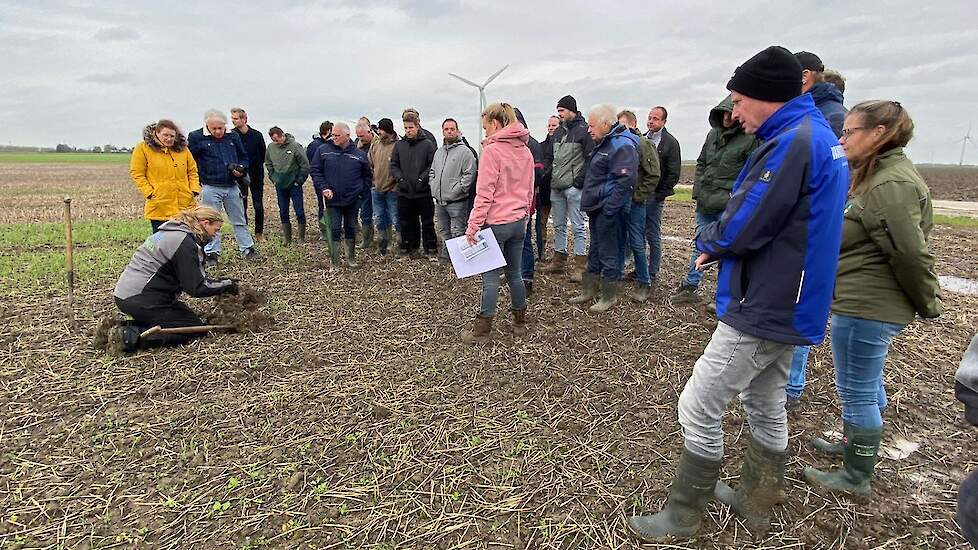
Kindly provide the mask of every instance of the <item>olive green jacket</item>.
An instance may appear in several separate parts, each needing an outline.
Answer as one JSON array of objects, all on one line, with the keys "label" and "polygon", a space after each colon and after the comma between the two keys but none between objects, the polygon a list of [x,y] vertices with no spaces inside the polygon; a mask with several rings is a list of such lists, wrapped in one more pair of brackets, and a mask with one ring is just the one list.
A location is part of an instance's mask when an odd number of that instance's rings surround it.
[{"label": "olive green jacket", "polygon": [[708,214],[722,212],[731,195],[732,188],[747,159],[760,142],[753,135],[745,133],[741,125],[737,122],[731,128],[724,128],[722,123],[724,112],[732,112],[733,107],[730,95],[710,111],[709,120],[712,128],[708,134],[697,160],[692,195],[697,204],[697,211]]},{"label": "olive green jacket", "polygon": [[633,192],[632,201],[637,204],[644,204],[653,194],[661,178],[661,174],[658,153],[653,143],[635,129],[629,129],[632,133],[638,136],[640,144],[639,147],[639,169],[638,178]]},{"label": "olive green jacket", "polygon": [[906,325],[914,319],[915,313],[926,318],[938,317],[942,311],[939,283],[934,268],[934,258],[928,248],[927,239],[933,224],[933,208],[929,189],[901,148],[893,148],[879,156],[875,172],[871,175],[864,192],[850,198],[845,207],[843,230],[832,311],[837,314]]}]

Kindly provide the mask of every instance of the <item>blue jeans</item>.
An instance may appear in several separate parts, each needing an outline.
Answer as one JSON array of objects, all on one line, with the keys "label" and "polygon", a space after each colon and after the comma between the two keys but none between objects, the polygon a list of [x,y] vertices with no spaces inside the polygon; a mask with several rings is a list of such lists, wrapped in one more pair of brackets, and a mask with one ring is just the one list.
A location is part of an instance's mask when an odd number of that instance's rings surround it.
[{"label": "blue jeans", "polygon": [[903,330],[905,325],[832,314],[831,323],[831,344],[836,373],[836,385],[842,407],[844,421],[860,428],[881,428],[883,424],[881,411],[886,405],[882,377],[886,356],[893,338]]},{"label": "blue jeans", "polygon": [[626,236],[626,229],[628,213],[625,209],[613,215],[609,216],[600,211],[589,213],[589,221],[591,236],[591,244],[587,259],[587,273],[600,275],[604,279],[615,281],[620,281],[622,277],[623,257],[622,251]]},{"label": "blue jeans", "polygon": [[799,399],[805,387],[806,382],[807,366],[808,358],[811,350],[811,346],[796,346],[793,352],[788,382],[786,388],[786,393],[790,398]]},{"label": "blue jeans", "polygon": [[[697,288],[705,272],[695,269],[695,261],[701,253],[694,244],[692,248],[692,252],[686,280],[686,284]],[[697,236],[702,229],[711,223],[718,221],[722,215],[722,211],[714,213],[703,213],[696,211],[696,233]],[[794,364],[792,370],[794,373]],[[804,382],[802,379],[802,386]]]},{"label": "blue jeans", "polygon": [[653,197],[648,200],[646,207],[646,212],[645,235],[649,245],[649,274],[651,280],[656,278],[660,267],[662,254],[661,235],[661,224],[664,201],[659,201]]},{"label": "blue jeans", "polygon": [[522,279],[525,281],[533,281],[535,270],[535,262],[533,239],[534,225],[528,221],[524,238],[522,252]]},{"label": "blue jeans", "polygon": [[[204,185],[202,189],[201,202],[206,205],[226,214],[232,226],[234,235],[239,249],[243,253],[254,246],[254,241],[247,227],[241,193],[237,185],[227,186],[220,186]],[[213,239],[204,247],[205,254],[221,254],[221,233],[217,233]]]},{"label": "blue jeans", "polygon": [[356,237],[356,229],[357,215],[359,208],[359,203],[342,206],[328,206],[330,217],[330,224],[333,242],[338,242],[345,236],[341,234],[341,225],[347,240],[354,240]]},{"label": "blue jeans", "polygon": [[393,224],[396,232],[400,232],[400,226],[398,216],[398,197],[396,191],[383,192],[371,188],[372,207],[376,220],[376,225],[379,231],[382,231]]},{"label": "blue jeans", "polygon": [[369,226],[373,224],[372,187],[369,193],[365,193],[363,198],[359,205],[359,217],[362,226]]},{"label": "blue jeans", "polygon": [[586,254],[587,240],[584,215],[580,209],[581,199],[581,190],[573,187],[563,190],[551,190],[552,215],[554,222],[554,248],[556,252],[567,253],[567,225],[569,217],[574,233],[574,255],[581,256]]},{"label": "blue jeans", "polygon": [[645,230],[647,206],[643,203],[631,203],[627,221],[627,248],[630,249],[634,257],[636,276],[639,283],[645,285],[650,284],[651,280],[647,260],[645,242]]},{"label": "blue jeans", "polygon": [[493,317],[496,313],[499,290],[499,282],[500,274],[505,270],[511,298],[511,309],[518,310],[526,308],[526,293],[521,274],[521,258],[526,229],[527,217],[517,221],[505,224],[489,226],[493,233],[501,249],[506,262],[505,266],[482,274],[482,287],[480,315],[487,317]]},{"label": "blue jeans", "polygon": [[303,225],[307,223],[304,209],[302,185],[294,185],[284,189],[275,186],[281,224],[290,224],[289,207],[290,200],[295,211],[297,222]]}]

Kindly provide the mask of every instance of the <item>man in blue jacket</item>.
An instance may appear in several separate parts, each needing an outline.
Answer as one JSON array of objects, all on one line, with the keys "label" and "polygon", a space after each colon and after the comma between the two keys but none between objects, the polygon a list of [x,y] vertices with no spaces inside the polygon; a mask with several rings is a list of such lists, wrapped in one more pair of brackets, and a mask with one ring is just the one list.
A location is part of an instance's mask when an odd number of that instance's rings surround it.
[{"label": "man in blue jacket", "polygon": [[369,192],[372,179],[372,171],[365,152],[354,145],[350,137],[350,128],[346,123],[338,122],[333,125],[331,132],[332,140],[324,143],[317,150],[318,157],[310,164],[310,172],[314,182],[320,189],[330,215],[331,231],[334,245],[331,249],[331,263],[334,268],[339,266],[339,241],[345,236],[348,267],[354,268],[359,267],[355,260],[356,228],[358,211],[364,195]]},{"label": "man in blue jacket", "polygon": [[[679,398],[678,413],[685,444],[665,509],[652,516],[630,517],[628,528],[640,540],[651,542],[696,536],[704,510],[714,495],[743,517],[752,532],[769,530],[771,509],[784,498],[784,466],[787,443],[787,414],[784,407],[789,364],[794,346],[817,344],[823,340],[832,296],[849,177],[847,161],[831,129],[809,94],[801,94],[801,66],[789,50],[771,45],[737,68],[727,85],[733,99],[735,119],[764,142],[749,158],[733,187],[733,193],[719,220],[704,227],[696,237],[696,248],[704,253],[695,262],[700,269],[712,260],[720,260],[717,295],[718,326]],[[739,485],[736,491],[718,480],[724,448],[721,418],[729,402],[739,394],[752,430]]]},{"label": "man in blue jacket", "polygon": [[[238,181],[247,177],[249,159],[238,134],[233,132],[227,133],[227,117],[222,111],[211,109],[204,114],[204,127],[190,133],[188,137],[188,147],[197,164],[199,177],[202,187],[201,202],[206,205],[226,213],[232,226],[235,239],[243,257],[250,260],[257,259],[258,255],[254,247],[254,240],[248,230],[243,201]],[[212,241],[205,246],[206,262],[208,266],[217,265],[221,249],[221,234],[217,233]]]},{"label": "man in blue jacket", "polygon": [[569,301],[573,304],[584,304],[597,297],[600,289],[600,300],[588,309],[594,313],[605,312],[617,303],[618,286],[622,276],[623,253],[631,199],[637,177],[639,161],[638,137],[617,121],[617,109],[603,103],[592,108],[587,117],[588,131],[595,144],[588,161],[581,194],[581,210],[588,214],[591,237],[586,269],[582,276],[582,293]]}]

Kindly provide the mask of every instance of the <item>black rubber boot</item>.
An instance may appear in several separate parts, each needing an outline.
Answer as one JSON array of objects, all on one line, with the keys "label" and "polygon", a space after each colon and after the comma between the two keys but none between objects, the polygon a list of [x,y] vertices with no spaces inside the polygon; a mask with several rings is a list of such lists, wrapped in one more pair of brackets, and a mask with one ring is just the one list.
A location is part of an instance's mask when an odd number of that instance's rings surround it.
[{"label": "black rubber boot", "polygon": [[785,453],[771,450],[752,439],[745,455],[739,486],[735,490],[722,481],[718,481],[715,491],[716,498],[729,506],[743,519],[752,533],[760,535],[767,533],[770,529],[772,508],[784,500]]},{"label": "black rubber boot", "polygon": [[812,486],[834,493],[840,493],[868,500],[872,495],[871,480],[877,460],[877,455],[882,437],[882,428],[874,429],[869,429],[852,426],[850,435],[846,441],[843,461],[843,468],[835,471],[824,472],[814,468],[806,467],[803,472],[804,477]]},{"label": "black rubber boot", "polygon": [[362,248],[366,250],[370,248],[374,245],[374,229],[372,224],[367,224],[369,225],[363,227],[362,244]]},{"label": "black rubber boot", "polygon": [[378,244],[379,252],[381,256],[386,256],[388,248],[392,241],[392,227],[387,227],[381,232],[380,237]]},{"label": "black rubber boot", "polygon": [[302,223],[301,223],[299,224],[298,225],[298,241],[304,243],[306,239],[306,224]]},{"label": "black rubber boot", "polygon": [[697,535],[702,521],[703,514],[709,502],[714,497],[714,489],[719,476],[720,461],[700,456],[684,448],[679,463],[676,477],[673,481],[666,507],[660,512],[651,516],[632,516],[627,523],[630,533],[639,541],[652,543],[691,538]]},{"label": "black rubber boot", "polygon": [[329,250],[331,269],[335,270],[340,267],[340,241],[332,241]]},{"label": "black rubber boot", "polygon": [[[601,280],[599,274],[589,273],[584,273],[581,283],[581,294],[570,299],[568,303],[576,305],[579,304],[584,304],[593,300],[598,297]],[[559,255],[553,261],[558,262]]]},{"label": "black rubber boot", "polygon": [[359,266],[355,259],[356,253],[356,243],[355,239],[346,239],[347,263],[348,267],[353,268],[358,268]]}]

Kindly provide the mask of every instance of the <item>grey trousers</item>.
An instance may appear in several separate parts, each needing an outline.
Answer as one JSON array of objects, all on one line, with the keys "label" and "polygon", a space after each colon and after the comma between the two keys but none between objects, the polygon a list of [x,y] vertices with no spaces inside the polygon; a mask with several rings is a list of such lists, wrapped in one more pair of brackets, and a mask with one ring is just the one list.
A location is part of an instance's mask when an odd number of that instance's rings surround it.
[{"label": "grey trousers", "polygon": [[692,374],[679,399],[678,414],[687,449],[701,456],[719,461],[723,455],[723,436],[721,418],[731,400],[738,394],[748,418],[752,436],[757,442],[774,451],[785,451],[788,441],[785,387],[787,382],[794,346],[762,339],[739,331],[720,321],[702,356],[697,360]]}]

